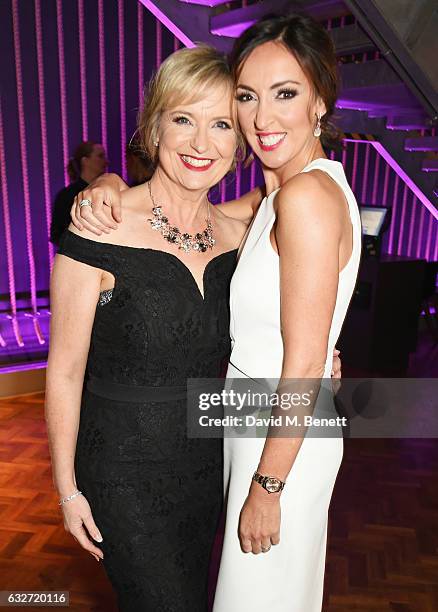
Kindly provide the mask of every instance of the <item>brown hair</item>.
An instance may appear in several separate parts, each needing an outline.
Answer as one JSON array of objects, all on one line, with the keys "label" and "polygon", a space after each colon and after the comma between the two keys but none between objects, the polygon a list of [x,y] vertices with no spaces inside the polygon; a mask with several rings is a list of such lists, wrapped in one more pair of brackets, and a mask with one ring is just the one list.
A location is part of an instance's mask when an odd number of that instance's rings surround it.
[{"label": "brown hair", "polygon": [[323,26],[309,16],[294,13],[286,16],[267,16],[243,32],[235,42],[229,58],[232,73],[236,83],[245,61],[256,47],[268,42],[277,42],[285,47],[295,58],[310,82],[315,97],[320,97],[325,104],[326,112],[321,119],[321,140],[323,145],[334,145],[339,139],[340,133],[331,121],[338,95],[339,83],[336,58],[334,45],[330,36]]},{"label": "brown hair", "polygon": [[96,143],[89,141],[84,141],[77,146],[74,152],[67,165],[67,170],[70,180],[73,182],[77,181],[80,177],[82,170],[81,163],[82,157],[89,157],[93,151],[94,147]]},{"label": "brown hair", "polygon": [[155,165],[158,158],[158,151],[153,141],[156,141],[159,123],[162,114],[166,109],[170,109],[181,103],[190,103],[201,99],[204,94],[222,84],[229,88],[233,107],[233,126],[237,136],[237,143],[236,158],[243,158],[245,151],[245,141],[239,129],[232,95],[233,89],[233,78],[226,58],[215,49],[207,45],[202,44],[194,48],[183,48],[170,55],[161,65],[157,72],[149,82],[147,95],[142,109],[139,114],[138,121],[138,127],[139,141],[142,148]]}]

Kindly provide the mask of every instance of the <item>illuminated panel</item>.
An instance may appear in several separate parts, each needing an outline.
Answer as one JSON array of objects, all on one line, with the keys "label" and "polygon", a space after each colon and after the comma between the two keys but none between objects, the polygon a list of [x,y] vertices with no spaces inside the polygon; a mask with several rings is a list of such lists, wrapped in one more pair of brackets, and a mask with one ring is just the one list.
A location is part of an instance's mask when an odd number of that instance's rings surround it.
[{"label": "illuminated panel", "polygon": [[69,158],[68,132],[67,115],[66,90],[65,60],[64,55],[64,37],[63,30],[62,7],[62,0],[57,0],[56,6],[57,10],[58,58],[59,71],[60,91],[61,119],[62,144],[64,167],[64,178],[66,186],[70,182],[67,169]]},{"label": "illuminated panel", "polygon": [[393,255],[394,251],[393,244],[394,246],[394,235],[396,215],[398,199],[398,193],[400,181],[399,177],[396,173],[394,184],[392,204],[391,210],[392,212],[392,216],[390,230],[388,246],[388,253]]},{"label": "illuminated panel", "polygon": [[352,182],[351,187],[353,192],[356,193],[357,174],[358,158],[358,148],[359,144],[358,141],[354,141],[353,148],[353,163],[352,178]]},{"label": "illuminated panel", "polygon": [[408,188],[407,184],[404,184],[402,203],[402,207],[400,225],[397,248],[397,255],[400,255],[402,250],[402,241],[403,237],[406,213],[407,199],[408,192]]},{"label": "illuminated panel", "polygon": [[[423,240],[421,239],[423,235],[425,218],[425,208],[421,206],[420,215],[420,220],[418,233],[417,235],[420,239],[417,240],[416,257],[420,259],[421,253],[421,248],[423,245]],[[415,197],[415,202],[417,202],[417,200]],[[424,253],[423,256],[424,258]]]},{"label": "illuminated panel", "polygon": [[99,50],[99,63],[100,85],[100,101],[101,123],[101,140],[106,152],[108,151],[107,142],[107,116],[106,93],[105,57],[104,21],[104,5],[103,0],[98,0],[98,28]]},{"label": "illuminated panel", "polygon": [[251,192],[255,187],[256,175],[256,163],[254,159],[253,161],[250,168],[250,188]]},{"label": "illuminated panel", "polygon": [[429,218],[428,230],[427,233],[426,244],[426,248],[425,255],[428,261],[431,261],[431,252],[432,238],[433,218],[431,215]]},{"label": "illuminated panel", "polygon": [[171,32],[187,47],[196,47],[195,43],[182,32],[151,0],[140,0],[143,5]]},{"label": "illuminated panel", "polygon": [[79,40],[79,53],[80,75],[81,104],[82,126],[82,137],[83,141],[88,141],[88,124],[87,101],[87,87],[86,64],[85,30],[84,21],[84,0],[78,0],[78,18]]},{"label": "illuminated panel", "polygon": [[[412,246],[413,234],[415,223],[416,216],[418,208],[417,204],[418,200],[414,194],[412,194],[412,198],[411,213],[409,219],[409,230],[408,235],[407,254],[410,258],[412,251]],[[421,238],[421,232],[418,232],[418,238]],[[421,240],[419,239],[417,244],[421,244]]]},{"label": "illuminated panel", "polygon": [[43,38],[41,18],[41,11],[40,0],[35,0],[35,16],[36,38],[37,63],[38,71],[39,102],[42,152],[43,178],[44,197],[46,224],[47,239],[50,270],[52,270],[53,265],[54,251],[52,243],[50,242],[51,210],[52,206],[50,188],[50,176],[48,152],[46,112],[45,85],[45,81],[43,55]]},{"label": "illuminated panel", "polygon": [[221,203],[224,203],[226,200],[226,182],[225,178],[223,178],[220,183],[220,197]]},{"label": "illuminated panel", "polygon": [[241,194],[241,166],[240,162],[237,166],[235,176],[236,181],[235,186],[235,197],[236,199],[240,198]]},{"label": "illuminated panel", "polygon": [[[0,168],[1,188],[3,204],[3,214],[5,233],[6,256],[8,277],[9,296],[11,307],[11,320],[15,338],[18,346],[23,347],[24,345],[16,316],[17,312],[16,299],[16,292],[14,268],[13,246],[12,237],[10,215],[6,163],[6,156],[3,129],[3,121],[1,103],[0,98]],[[6,344],[0,334],[0,346],[4,347]]]},{"label": "illuminated panel", "polygon": [[410,177],[406,173],[399,165],[381,143],[376,141],[369,142],[386,161],[397,174],[404,183],[408,185],[408,186],[418,199],[429,211],[433,215],[435,219],[438,219],[438,211],[426,196]]},{"label": "illuminated panel", "polygon": [[372,204],[376,204],[377,198],[377,194],[378,180],[379,174],[380,160],[380,156],[376,151],[375,156],[374,176],[373,179],[372,198],[371,200]]},{"label": "illuminated panel", "polygon": [[143,8],[140,2],[137,6],[137,14],[138,50],[138,90],[139,110],[143,105],[143,92],[145,75],[144,74],[144,45],[143,32],[144,28],[143,19]]},{"label": "illuminated panel", "polygon": [[125,73],[125,51],[124,22],[124,0],[118,0],[118,43],[119,75],[120,97],[120,123],[122,176],[127,181],[126,139],[126,135],[127,131],[126,120]]},{"label": "illuminated panel", "polygon": [[390,167],[387,163],[385,166],[384,186],[383,191],[383,196],[382,200],[384,204],[387,202],[388,187],[389,181],[389,173]]},{"label": "illuminated panel", "polygon": [[366,202],[366,194],[368,182],[369,159],[370,153],[370,147],[366,147],[364,165],[362,177],[362,183],[361,202],[364,203]]},{"label": "illuminated panel", "polygon": [[162,60],[162,26],[160,21],[156,19],[156,69],[158,69],[161,64]]},{"label": "illuminated panel", "polygon": [[36,317],[38,316],[37,308],[36,277],[33,250],[29,180],[27,158],[27,143],[25,121],[21,55],[18,4],[18,0],[13,0],[12,6],[15,64],[17,95],[20,147],[23,185],[23,199],[25,218],[25,225],[27,248],[27,253],[30,277],[30,292],[34,328],[40,345],[45,343]]}]

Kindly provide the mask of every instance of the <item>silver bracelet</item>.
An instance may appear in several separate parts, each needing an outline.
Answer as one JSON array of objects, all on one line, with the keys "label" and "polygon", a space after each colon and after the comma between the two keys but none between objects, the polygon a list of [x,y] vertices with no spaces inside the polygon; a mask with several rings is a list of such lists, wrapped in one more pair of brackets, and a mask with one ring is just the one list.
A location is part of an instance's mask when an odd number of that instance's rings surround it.
[{"label": "silver bracelet", "polygon": [[58,503],[58,505],[61,505],[71,500],[80,495],[82,495],[82,492],[78,490],[76,492],[69,496],[61,499]]}]

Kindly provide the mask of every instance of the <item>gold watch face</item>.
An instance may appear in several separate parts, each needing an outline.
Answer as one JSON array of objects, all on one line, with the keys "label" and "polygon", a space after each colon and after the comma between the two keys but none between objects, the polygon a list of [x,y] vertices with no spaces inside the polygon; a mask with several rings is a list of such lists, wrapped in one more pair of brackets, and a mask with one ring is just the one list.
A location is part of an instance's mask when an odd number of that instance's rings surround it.
[{"label": "gold watch face", "polygon": [[268,478],[266,481],[266,485],[265,485],[267,490],[272,493],[274,492],[278,492],[282,483],[276,478]]}]

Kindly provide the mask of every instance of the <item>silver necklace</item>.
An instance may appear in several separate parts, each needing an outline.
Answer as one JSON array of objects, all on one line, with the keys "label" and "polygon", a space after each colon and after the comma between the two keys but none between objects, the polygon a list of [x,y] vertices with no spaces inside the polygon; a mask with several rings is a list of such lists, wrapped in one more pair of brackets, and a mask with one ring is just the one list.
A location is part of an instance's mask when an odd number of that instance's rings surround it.
[{"label": "silver necklace", "polygon": [[152,213],[154,217],[147,219],[151,225],[152,229],[159,231],[164,238],[170,243],[178,245],[179,249],[185,252],[194,251],[201,252],[205,252],[208,248],[212,249],[215,243],[210,216],[209,203],[207,199],[207,216],[206,220],[207,226],[205,230],[201,233],[197,233],[193,236],[185,232],[182,233],[178,227],[170,225],[168,218],[163,213],[163,206],[157,205],[151,191],[151,186],[150,181],[147,182],[149,194],[153,204]]}]

